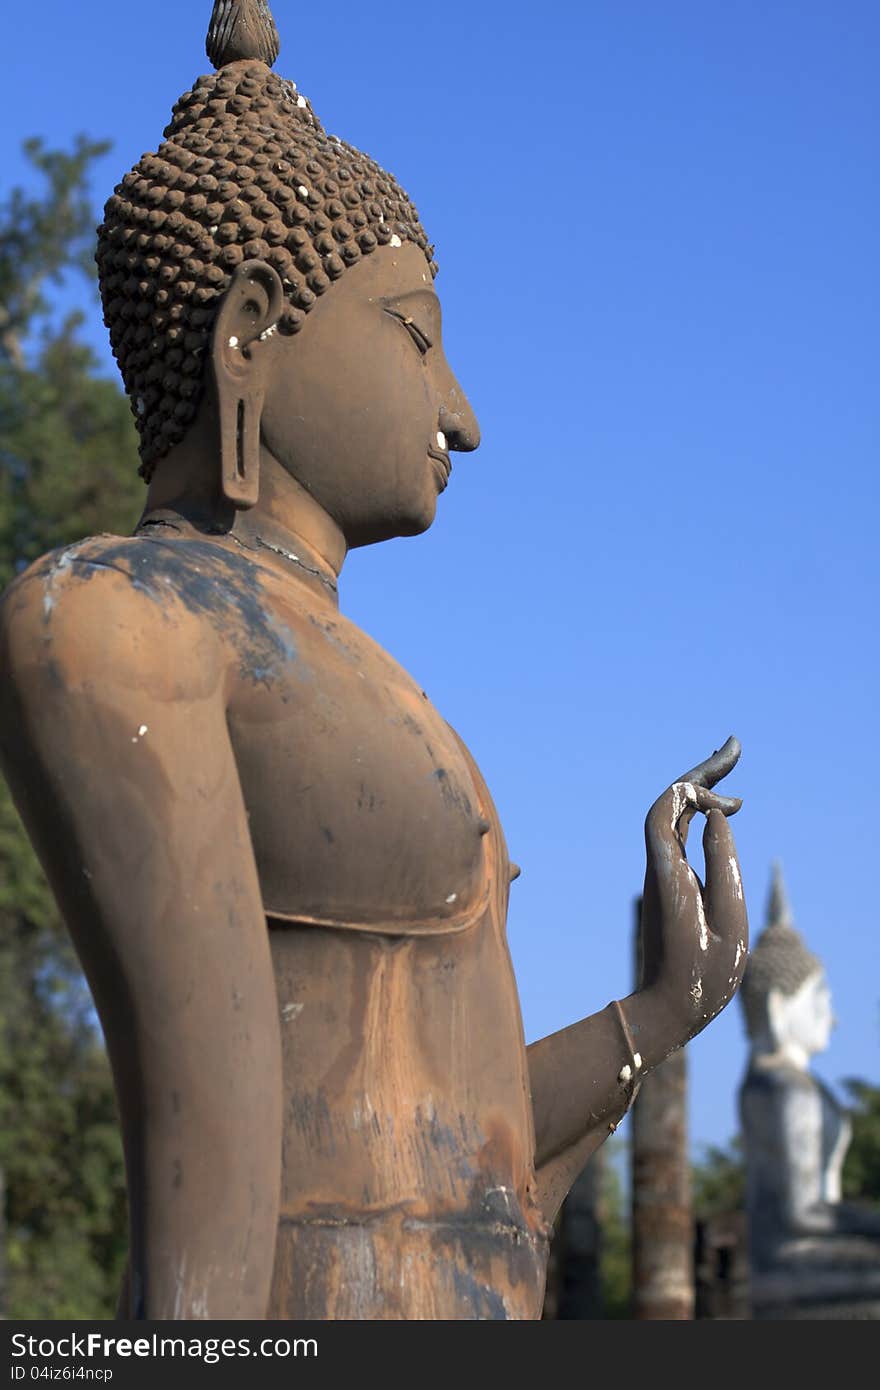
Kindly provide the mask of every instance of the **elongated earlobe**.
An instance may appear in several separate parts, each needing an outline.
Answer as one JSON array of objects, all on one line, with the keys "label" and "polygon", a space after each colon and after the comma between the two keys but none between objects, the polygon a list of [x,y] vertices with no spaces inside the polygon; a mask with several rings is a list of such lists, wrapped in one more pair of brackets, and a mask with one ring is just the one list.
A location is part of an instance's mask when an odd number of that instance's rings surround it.
[{"label": "elongated earlobe", "polygon": [[260,422],[267,381],[268,363],[259,351],[261,340],[271,333],[282,311],[284,300],[280,279],[274,269],[261,261],[249,261],[239,266],[223,299],[214,328],[211,361],[217,413],[220,453],[220,489],[225,499],[237,509],[243,510],[255,505],[259,496]]},{"label": "elongated earlobe", "polygon": [[214,357],[214,369],[219,431],[221,472],[220,484],[223,497],[237,509],[244,510],[255,505],[259,496],[260,423],[263,400],[263,391],[253,389],[250,383],[239,374],[227,369],[223,358]]}]

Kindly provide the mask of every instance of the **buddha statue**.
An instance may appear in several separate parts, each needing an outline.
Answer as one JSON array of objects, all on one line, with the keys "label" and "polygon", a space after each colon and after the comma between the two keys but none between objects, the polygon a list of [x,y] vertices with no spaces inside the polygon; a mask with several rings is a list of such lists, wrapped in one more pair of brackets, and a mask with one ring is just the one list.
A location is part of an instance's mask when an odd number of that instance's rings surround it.
[{"label": "buddha statue", "polygon": [[[106,322],[139,433],[146,508],[133,536],[97,535],[43,557],[11,585],[0,608],[0,761],[84,966],[106,1037],[122,1122],[130,1211],[130,1268],[119,1316],[141,1319],[527,1319],[540,1317],[551,1219],[589,1155],[622,1119],[642,1076],[704,1027],[733,996],[746,961],[747,920],[729,817],[741,802],[711,790],[740,757],[735,738],[664,790],[646,816],[645,960],[638,990],[527,1048],[504,926],[512,869],[492,798],[469,751],[408,674],[339,610],[338,578],[349,549],[427,530],[450,477],[453,456],[478,447],[478,422],[444,355],[433,253],[412,202],[385,170],[322,127],[308,100],[272,70],[279,38],[264,0],[216,0],[206,47],[214,68],[178,100],[161,144],[124,177],[106,206],[97,255]],[[687,826],[704,815],[705,886],[686,860]]]},{"label": "buddha statue", "polygon": [[841,1199],[841,1172],[851,1133],[850,1121],[831,1091],[809,1071],[810,1058],[828,1047],[833,1021],[830,992],[824,968],[795,928],[780,867],[774,868],[766,925],[750,957],[740,992],[750,1047],[748,1067],[740,1093],[740,1114],[745,1145],[752,1304],[757,1317],[880,1317],[880,1212]]}]

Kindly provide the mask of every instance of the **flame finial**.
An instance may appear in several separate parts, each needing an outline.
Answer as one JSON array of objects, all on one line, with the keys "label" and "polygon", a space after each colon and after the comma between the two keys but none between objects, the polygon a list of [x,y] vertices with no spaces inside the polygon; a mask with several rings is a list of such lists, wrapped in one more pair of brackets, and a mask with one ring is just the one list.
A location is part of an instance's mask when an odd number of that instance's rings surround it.
[{"label": "flame finial", "polygon": [[256,59],[271,67],[280,53],[280,40],[274,20],[266,0],[214,0],[206,41],[206,53],[216,70],[234,61]]},{"label": "flame finial", "polygon": [[773,864],[771,885],[768,902],[767,913],[767,925],[782,925],[790,927],[794,925],[794,920],[783,875],[781,863],[777,860]]}]

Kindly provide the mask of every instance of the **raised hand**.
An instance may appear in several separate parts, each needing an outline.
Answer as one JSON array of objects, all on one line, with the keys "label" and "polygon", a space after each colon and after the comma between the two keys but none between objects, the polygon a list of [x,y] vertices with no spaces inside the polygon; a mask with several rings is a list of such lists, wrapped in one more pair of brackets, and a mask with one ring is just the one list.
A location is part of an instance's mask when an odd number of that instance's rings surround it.
[{"label": "raised hand", "polygon": [[[535,1124],[537,1199],[549,1221],[590,1155],[623,1118],[644,1076],[703,1028],[732,999],[745,968],[748,945],[747,919],[737,855],[727,818],[740,809],[741,801],[710,790],[737,764],[741,750],[738,741],[731,737],[719,751],[675,781],[652,806],[646,821],[647,866],[642,907],[642,963],[640,984],[633,993],[602,1010],[528,1046],[529,1072]],[[686,846],[689,823],[698,811],[707,817],[703,840],[706,865],[705,887],[687,861]]]},{"label": "raised hand", "polygon": [[[640,993],[650,999],[654,1016],[651,1032],[663,1051],[672,1051],[700,1031],[733,997],[745,967],[748,947],[748,923],[738,859],[728,818],[741,808],[741,799],[718,794],[711,790],[736,764],[742,751],[739,742],[731,736],[720,750],[675,781],[650,808],[645,825],[647,861],[642,911],[642,961]],[[689,824],[698,811],[707,817],[704,831],[705,885],[685,857]]]}]

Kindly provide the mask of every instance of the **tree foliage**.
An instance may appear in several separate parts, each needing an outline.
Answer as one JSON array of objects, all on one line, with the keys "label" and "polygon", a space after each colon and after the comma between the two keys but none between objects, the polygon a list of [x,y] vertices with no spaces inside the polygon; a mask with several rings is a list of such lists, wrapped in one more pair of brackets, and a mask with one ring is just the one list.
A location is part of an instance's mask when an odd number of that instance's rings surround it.
[{"label": "tree foliage", "polygon": [[47,281],[59,284],[68,268],[75,267],[94,278],[93,238],[94,218],[86,184],[90,164],[109,149],[108,144],[78,136],[72,152],[47,151],[39,137],[24,142],[24,154],[49,187],[36,193],[17,186],[0,209],[0,353],[21,367],[25,359],[25,342],[31,334],[35,323],[51,311],[43,290]]},{"label": "tree foliage", "polygon": [[[27,141],[24,151],[46,184],[41,197],[15,188],[0,209],[0,587],[45,550],[102,530],[130,531],[142,504],[143,488],[138,478],[135,436],[127,402],[115,382],[99,377],[94,353],[76,336],[83,316],[75,312],[58,324],[45,294],[46,284],[59,283],[70,270],[86,270],[93,284],[94,216],[86,188],[89,166],[108,146],[79,138],[71,154],[46,150],[38,140]],[[98,313],[94,292],[89,297],[91,312]]]},{"label": "tree foliage", "polygon": [[627,1319],[631,1317],[632,1297],[632,1275],[631,1228],[621,1168],[626,1156],[626,1149],[622,1139],[607,1139],[605,1146],[608,1150],[607,1160],[603,1167],[600,1200],[602,1231],[600,1274],[604,1315],[605,1319]]},{"label": "tree foliage", "polygon": [[703,1145],[700,1158],[692,1166],[692,1201],[695,1220],[706,1220],[741,1210],[745,1200],[745,1165],[741,1138],[737,1135],[726,1147],[711,1145]]},{"label": "tree foliage", "polygon": [[863,1080],[849,1079],[844,1084],[850,1103],[850,1116],[853,1131],[851,1144],[845,1159],[842,1179],[844,1197],[868,1202],[880,1207],[880,1088]]},{"label": "tree foliage", "polygon": [[[5,1284],[2,1312],[15,1318],[88,1318],[112,1314],[125,1251],[125,1205],[122,1157],[109,1068],[87,990],[52,897],[4,783],[0,779],[0,1160],[5,1188]],[[37,190],[13,189],[0,212],[0,588],[45,550],[102,531],[131,532],[143,501],[134,431],[127,404],[117,384],[100,376],[94,354],[79,338],[80,314],[57,321],[46,292],[72,271],[88,273],[90,312],[98,313],[93,284],[94,217],[87,187],[91,164],[108,146],[79,138],[71,152],[49,151],[36,139],[24,146],[35,172]]]}]

